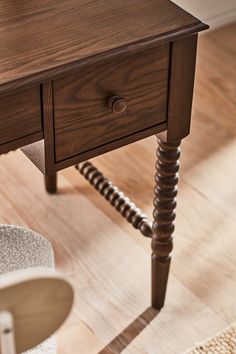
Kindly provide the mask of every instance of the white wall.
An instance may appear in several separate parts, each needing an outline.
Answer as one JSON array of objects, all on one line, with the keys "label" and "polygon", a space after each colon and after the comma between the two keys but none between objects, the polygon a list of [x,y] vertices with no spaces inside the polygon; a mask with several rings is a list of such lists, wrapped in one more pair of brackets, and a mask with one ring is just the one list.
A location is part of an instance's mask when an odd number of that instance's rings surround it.
[{"label": "white wall", "polygon": [[236,22],[236,0],[171,0],[183,8],[197,17],[204,21],[212,27],[210,28],[215,28],[231,22]]}]

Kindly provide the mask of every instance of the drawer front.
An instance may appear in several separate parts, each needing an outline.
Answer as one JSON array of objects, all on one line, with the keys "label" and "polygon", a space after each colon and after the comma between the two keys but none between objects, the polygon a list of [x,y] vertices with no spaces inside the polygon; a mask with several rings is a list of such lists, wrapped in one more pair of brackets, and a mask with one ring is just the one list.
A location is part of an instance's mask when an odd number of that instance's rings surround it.
[{"label": "drawer front", "polygon": [[10,142],[34,133],[38,132],[42,130],[41,114],[40,91],[40,86],[35,86],[35,87],[6,96],[0,97],[0,145]]},{"label": "drawer front", "polygon": [[[169,46],[163,46],[151,50],[120,59],[115,59],[105,63],[92,65],[70,76],[54,81],[54,114],[55,136],[55,153],[57,162],[114,141],[123,137],[128,136],[166,121],[167,92],[168,88]],[[115,99],[108,104],[110,97],[119,97],[123,100]],[[126,106],[125,112],[119,113]]]}]

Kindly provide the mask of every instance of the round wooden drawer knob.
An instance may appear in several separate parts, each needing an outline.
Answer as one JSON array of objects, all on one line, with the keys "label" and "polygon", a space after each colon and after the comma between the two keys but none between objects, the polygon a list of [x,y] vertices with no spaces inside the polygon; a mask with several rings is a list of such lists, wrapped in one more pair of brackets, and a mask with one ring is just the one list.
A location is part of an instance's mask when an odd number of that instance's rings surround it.
[{"label": "round wooden drawer knob", "polygon": [[118,114],[119,114],[123,113],[127,111],[127,103],[125,99],[119,96],[112,96],[109,100],[109,105],[113,112],[113,113]]}]

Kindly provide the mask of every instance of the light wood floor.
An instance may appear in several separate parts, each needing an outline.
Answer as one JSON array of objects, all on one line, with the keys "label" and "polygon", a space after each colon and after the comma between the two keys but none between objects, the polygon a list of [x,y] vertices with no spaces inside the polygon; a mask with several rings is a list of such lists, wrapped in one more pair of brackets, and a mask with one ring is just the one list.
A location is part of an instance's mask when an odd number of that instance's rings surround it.
[{"label": "light wood floor", "polygon": [[[182,353],[190,347],[236,320],[236,125],[236,24],[202,36],[199,43],[198,65],[193,114],[192,135],[182,144],[182,161],[174,251],[166,307],[159,315],[149,308],[150,288],[150,241],[143,238],[106,204],[73,168],[64,171],[59,174],[59,195],[49,197],[44,191],[42,176],[30,162],[19,152],[13,152],[0,158],[0,222],[27,226],[46,236],[54,246],[58,268],[66,272],[73,283],[76,291],[76,301],[72,315],[58,334],[59,354],[77,354],[115,353],[144,354],[167,354]],[[93,160],[95,164],[127,193],[151,218],[152,210],[152,193],[156,143],[153,137]]]}]

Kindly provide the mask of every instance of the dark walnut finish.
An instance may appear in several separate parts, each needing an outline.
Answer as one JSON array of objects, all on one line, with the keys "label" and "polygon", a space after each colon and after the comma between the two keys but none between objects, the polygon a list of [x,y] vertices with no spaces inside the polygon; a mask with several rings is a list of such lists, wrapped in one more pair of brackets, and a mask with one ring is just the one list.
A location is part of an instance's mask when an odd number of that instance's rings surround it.
[{"label": "dark walnut finish", "polygon": [[50,194],[55,194],[57,191],[57,174],[55,173],[49,175],[45,175],[45,185],[46,191]]},{"label": "dark walnut finish", "polygon": [[[41,103],[40,96],[40,86],[35,86],[25,90],[4,96],[0,97],[0,153],[7,152],[11,142],[15,145],[14,148],[22,147],[22,139],[25,138],[25,143],[30,143],[39,139],[39,135],[37,134],[41,132],[40,136],[42,137]],[[27,140],[26,136],[30,136],[30,140]],[[35,135],[36,139],[31,138]]]},{"label": "dark walnut finish", "polygon": [[152,229],[145,216],[91,164],[86,162],[78,167],[80,171],[89,181],[129,222],[146,236],[152,237],[152,306],[159,309],[164,305],[165,296],[170,264],[174,226],[178,173],[179,146],[181,140],[189,134],[198,32],[208,28],[203,23],[168,0],[70,0],[66,1],[50,0],[27,0],[15,1],[1,0],[0,5],[0,149],[0,154],[21,147],[23,151],[45,175],[45,186],[49,193],[56,193],[56,171],[78,163],[154,134],[158,135],[159,143],[154,205],[154,221]]},{"label": "dark walnut finish", "polygon": [[197,41],[198,35],[192,35],[176,41],[172,43],[171,56],[170,82],[169,86],[168,115],[167,119],[168,123],[168,128],[166,132],[166,137],[168,141],[180,140],[187,136],[190,131],[192,101],[194,82],[196,58]]},{"label": "dark walnut finish", "polygon": [[108,104],[111,109],[113,113],[117,114],[126,113],[128,108],[128,104],[126,100],[123,98],[117,95],[113,95],[115,96],[111,96],[108,101]]},{"label": "dark walnut finish", "polygon": [[118,188],[113,185],[111,181],[100,172],[100,171],[88,161],[75,166],[79,171],[100,194],[105,197],[106,200],[110,202],[110,203],[135,229],[139,229],[142,234],[143,235],[151,238],[153,235],[152,227],[148,220],[146,215],[142,213],[142,211],[123,194]]},{"label": "dark walnut finish", "polygon": [[[54,116],[55,138],[56,162],[60,161],[124,137],[166,121],[166,109],[168,82],[169,56],[169,45],[142,52],[134,56],[129,56],[89,66],[77,72],[62,79],[55,80],[53,84],[54,92]],[[118,101],[114,101],[111,108],[108,100],[117,95],[121,97]],[[126,110],[121,109],[126,102]]]},{"label": "dark walnut finish", "polygon": [[175,214],[177,190],[180,151],[180,141],[169,143],[164,142],[158,138],[157,158],[154,195],[154,206],[153,219],[154,217],[153,227],[152,250],[153,250],[152,259],[152,307],[159,308],[163,307],[164,303],[166,289],[168,278],[170,263],[170,257],[173,247],[173,239]]},{"label": "dark walnut finish", "polygon": [[113,58],[121,53],[135,54],[138,50],[152,46],[156,46],[164,42],[169,43],[177,38],[200,31],[206,28],[200,21],[183,10],[170,1],[166,0],[149,0],[148,3],[142,0],[69,0],[65,1],[51,0],[22,0],[18,3],[7,0],[0,0],[0,41],[1,45],[0,58],[1,73],[0,78],[0,92],[15,89],[20,86],[26,86],[31,82],[40,83],[44,81],[69,72],[81,65],[85,66],[89,63],[106,58]]}]

